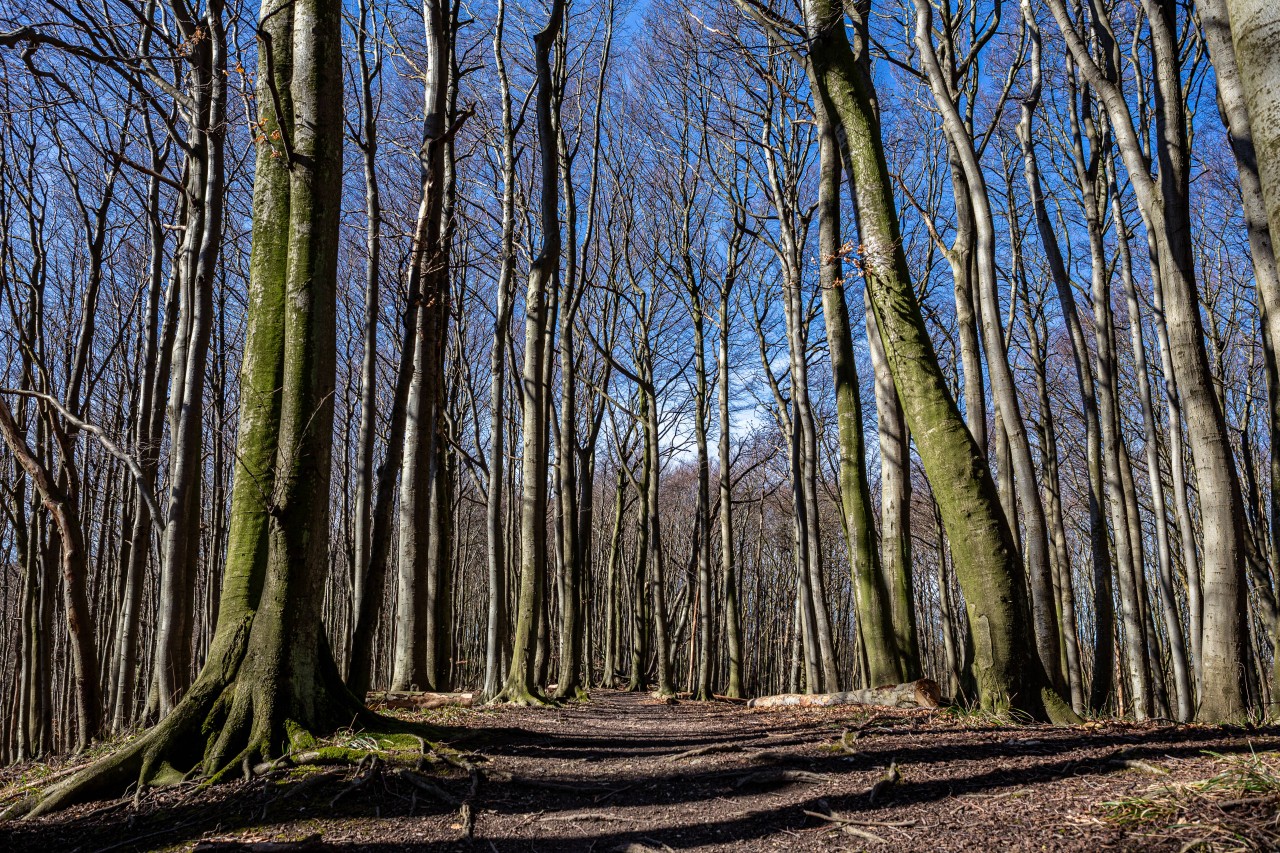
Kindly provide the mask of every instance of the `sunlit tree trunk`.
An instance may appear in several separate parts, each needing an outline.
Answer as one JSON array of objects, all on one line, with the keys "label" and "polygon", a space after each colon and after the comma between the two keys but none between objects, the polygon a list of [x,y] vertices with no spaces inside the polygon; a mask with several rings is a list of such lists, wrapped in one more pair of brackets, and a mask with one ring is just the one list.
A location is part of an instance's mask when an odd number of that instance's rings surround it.
[{"label": "sunlit tree trunk", "polygon": [[501,699],[522,704],[541,703],[535,669],[535,659],[539,614],[543,609],[544,586],[547,570],[546,520],[547,516],[547,380],[544,366],[547,358],[548,294],[558,280],[560,258],[559,183],[559,161],[552,116],[552,88],[551,51],[563,22],[565,0],[553,0],[548,24],[534,37],[537,85],[536,108],[542,171],[541,194],[542,247],[531,267],[526,295],[525,355],[522,381],[524,412],[522,470],[520,575],[511,663]]},{"label": "sunlit tree trunk", "polygon": [[844,251],[840,223],[840,199],[842,160],[829,107],[819,98],[815,102],[820,149],[818,217],[819,285],[836,397],[840,462],[839,483],[843,521],[855,589],[859,628],[867,657],[869,682],[874,686],[900,683],[906,678],[908,649],[899,645],[899,633],[895,630],[893,601],[882,570],[869,484],[866,473],[860,383],[854,356],[842,260]]},{"label": "sunlit tree trunk", "polygon": [[881,138],[867,51],[865,18],[854,22],[860,55],[853,52],[844,29],[844,9],[828,0],[810,0],[804,5],[810,56],[820,88],[833,106],[845,133],[856,191],[864,273],[908,423],[938,501],[964,591],[974,638],[974,669],[982,705],[991,708],[1013,706],[1039,717],[1068,720],[1076,717],[1050,686],[1029,631],[1031,617],[1019,559],[987,466],[948,389],[912,288],[898,229],[897,216]]},{"label": "sunlit tree trunk", "polygon": [[325,733],[368,714],[342,686],[320,618],[328,560],[329,496],[333,412],[336,282],[342,168],[341,81],[341,5],[331,0],[297,0],[281,6],[270,0],[263,6],[257,104],[266,130],[258,144],[254,199],[254,231],[235,484],[217,627],[205,666],[180,703],[158,726],[51,790],[35,809],[43,811],[101,793],[119,793],[132,783],[146,783],[198,768],[211,779],[303,744],[310,732]]}]

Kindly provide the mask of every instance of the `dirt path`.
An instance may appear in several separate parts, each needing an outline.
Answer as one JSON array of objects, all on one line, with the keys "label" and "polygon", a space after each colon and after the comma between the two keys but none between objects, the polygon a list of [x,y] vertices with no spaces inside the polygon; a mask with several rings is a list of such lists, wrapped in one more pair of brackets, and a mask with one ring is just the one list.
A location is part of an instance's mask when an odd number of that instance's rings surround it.
[{"label": "dirt path", "polygon": [[1212,850],[1280,848],[1280,732],[1163,725],[1092,724],[1082,727],[1000,727],[943,712],[879,712],[864,708],[752,710],[730,704],[661,703],[642,695],[597,690],[591,703],[554,709],[486,709],[433,712],[427,718],[480,736],[455,740],[459,749],[474,750],[475,773],[459,766],[424,770],[418,786],[391,770],[317,769],[282,779],[150,793],[139,803],[94,804],[30,823],[0,825],[0,848],[15,850],[414,850],[543,851],[786,850],[1180,850],[1204,840]]}]

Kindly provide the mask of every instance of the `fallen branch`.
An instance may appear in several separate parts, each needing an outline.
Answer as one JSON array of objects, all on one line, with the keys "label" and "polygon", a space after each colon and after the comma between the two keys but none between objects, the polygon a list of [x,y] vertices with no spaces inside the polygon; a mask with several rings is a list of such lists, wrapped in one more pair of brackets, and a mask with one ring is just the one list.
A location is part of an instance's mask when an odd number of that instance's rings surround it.
[{"label": "fallen branch", "polygon": [[541,822],[572,822],[580,820],[591,820],[605,822],[615,822],[642,823],[643,821],[633,818],[601,812],[583,812],[579,813],[546,815],[541,818]]},{"label": "fallen branch", "polygon": [[1132,770],[1155,776],[1166,776],[1170,775],[1169,771],[1162,767],[1140,759],[1132,759],[1117,757],[1106,762],[1108,766]]},{"label": "fallen branch", "polygon": [[781,694],[754,698],[746,704],[752,708],[803,707],[822,707],[857,704],[897,708],[937,708],[941,703],[940,689],[937,683],[929,679],[920,679],[913,682],[867,689],[824,694]]},{"label": "fallen branch", "polygon": [[861,829],[853,825],[845,824],[841,826],[841,831],[847,834],[856,836],[865,840],[883,844],[889,844],[888,840],[867,830]]},{"label": "fallen branch", "polygon": [[834,823],[861,826],[868,826],[892,828],[905,828],[914,826],[918,824],[918,820],[890,821],[879,821],[860,819],[838,813],[826,813],[804,810],[804,814]]},{"label": "fallen branch", "polygon": [[257,841],[253,842],[230,839],[222,840],[207,840],[197,843],[193,849],[193,853],[273,853],[287,853],[315,849],[320,845],[321,835],[315,834],[297,841]]},{"label": "fallen branch", "polygon": [[730,744],[713,744],[688,750],[683,752],[665,757],[664,760],[673,762],[695,757],[703,756],[713,754],[737,752],[741,751],[744,747],[740,744]]}]

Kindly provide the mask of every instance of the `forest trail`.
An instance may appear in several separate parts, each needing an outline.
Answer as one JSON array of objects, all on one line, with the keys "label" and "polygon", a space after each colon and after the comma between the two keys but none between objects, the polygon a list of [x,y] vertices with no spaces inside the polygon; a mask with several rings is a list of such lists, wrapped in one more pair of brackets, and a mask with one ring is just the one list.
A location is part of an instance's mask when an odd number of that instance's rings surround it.
[{"label": "forest trail", "polygon": [[[150,792],[138,803],[91,804],[28,823],[0,824],[0,848],[13,850],[386,851],[549,851],[788,850],[1179,850],[1200,839],[1210,843],[1201,849],[1275,849],[1280,843],[1280,731],[1103,722],[1074,727],[998,726],[960,713],[853,708],[757,710],[729,703],[661,702],[647,695],[596,690],[590,702],[549,709],[491,708],[428,711],[423,718],[451,729],[454,744],[477,770],[447,766],[417,776],[434,780],[435,791],[409,784],[392,770],[317,769],[272,780]],[[18,779],[12,767],[0,779],[7,787]]]}]

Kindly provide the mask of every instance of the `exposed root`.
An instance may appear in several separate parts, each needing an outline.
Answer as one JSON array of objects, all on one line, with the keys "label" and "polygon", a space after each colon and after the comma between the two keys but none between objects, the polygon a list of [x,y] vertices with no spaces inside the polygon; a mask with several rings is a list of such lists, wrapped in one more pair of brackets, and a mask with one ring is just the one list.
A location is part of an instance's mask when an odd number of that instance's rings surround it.
[{"label": "exposed root", "polygon": [[1050,689],[1045,689],[1040,692],[1046,716],[1050,722],[1056,725],[1079,725],[1084,721],[1058,693]]},{"label": "exposed root", "polygon": [[460,806],[459,800],[432,781],[419,773],[402,767],[396,774],[396,778],[405,781],[426,794],[431,798],[437,801],[450,806]]},{"label": "exposed root", "polygon": [[[421,760],[429,748],[422,734],[439,734],[422,724],[378,715],[361,706],[346,692],[333,694],[326,712],[330,723],[314,727],[319,731],[336,731],[349,724],[363,728],[360,736],[346,745],[318,745],[312,729],[281,716],[276,702],[266,701],[250,686],[231,684],[222,689],[208,683],[196,684],[173,712],[136,739],[71,776],[9,807],[3,818],[36,817],[85,800],[117,798],[136,785],[136,797],[145,789],[197,779],[210,785],[244,772],[246,776],[263,775],[283,767],[305,764],[359,764],[376,756],[380,761]],[[385,743],[397,735],[412,737],[413,749],[396,748]]]},{"label": "exposed root", "polygon": [[330,808],[334,807],[346,796],[362,789],[375,779],[382,777],[383,763],[378,756],[374,755],[370,757],[368,771],[358,775],[356,779],[332,798],[329,804]]},{"label": "exposed root", "polygon": [[576,685],[572,687],[566,687],[562,681],[562,685],[557,685],[555,690],[550,697],[555,703],[562,703],[576,701],[585,701],[589,700],[589,695],[586,689],[580,685]]}]

